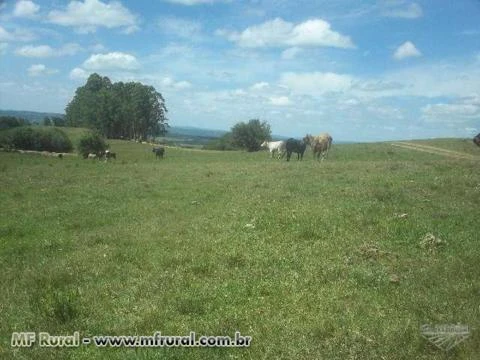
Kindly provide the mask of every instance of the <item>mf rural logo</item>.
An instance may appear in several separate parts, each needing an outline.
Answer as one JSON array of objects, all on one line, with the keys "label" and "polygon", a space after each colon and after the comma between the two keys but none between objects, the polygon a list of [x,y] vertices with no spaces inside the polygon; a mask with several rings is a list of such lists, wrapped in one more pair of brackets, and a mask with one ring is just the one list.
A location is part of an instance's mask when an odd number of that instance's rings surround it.
[{"label": "mf rural logo", "polygon": [[468,326],[464,325],[422,325],[420,328],[421,335],[441,350],[448,351],[452,349],[459,344],[467,339],[470,335],[470,330]]}]

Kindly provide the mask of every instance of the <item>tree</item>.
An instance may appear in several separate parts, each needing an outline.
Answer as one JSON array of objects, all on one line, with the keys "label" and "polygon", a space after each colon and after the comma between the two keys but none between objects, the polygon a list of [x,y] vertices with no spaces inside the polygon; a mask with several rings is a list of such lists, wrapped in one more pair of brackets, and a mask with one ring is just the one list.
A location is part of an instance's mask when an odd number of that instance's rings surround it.
[{"label": "tree", "polygon": [[132,82],[126,83],[120,82],[112,84],[108,77],[102,77],[97,74],[91,74],[84,86],[77,88],[75,96],[66,108],[66,121],[68,125],[87,127],[98,131],[108,138],[126,138],[144,140],[149,136],[165,135],[168,125],[166,116],[167,110],[164,99],[160,93],[156,91],[154,87],[144,85],[138,82]]},{"label": "tree", "polygon": [[263,141],[271,139],[271,132],[270,127],[268,123],[264,121],[262,122],[258,119],[251,119],[248,123],[240,122],[233,126],[231,131],[232,135],[232,141],[233,145],[245,149],[250,152],[260,150]]},{"label": "tree", "polygon": [[43,125],[46,126],[51,126],[52,124],[52,120],[47,116],[45,117],[44,117],[43,121]]},{"label": "tree", "polygon": [[90,152],[96,154],[102,153],[108,148],[108,144],[106,143],[104,138],[98,133],[93,132],[84,135],[81,137],[78,143],[77,149],[80,155],[86,158]]},{"label": "tree", "polygon": [[12,116],[0,116],[0,130],[27,125],[28,123],[25,119],[19,118]]},{"label": "tree", "polygon": [[51,119],[55,127],[64,127],[66,122],[64,118],[60,117],[52,117]]}]

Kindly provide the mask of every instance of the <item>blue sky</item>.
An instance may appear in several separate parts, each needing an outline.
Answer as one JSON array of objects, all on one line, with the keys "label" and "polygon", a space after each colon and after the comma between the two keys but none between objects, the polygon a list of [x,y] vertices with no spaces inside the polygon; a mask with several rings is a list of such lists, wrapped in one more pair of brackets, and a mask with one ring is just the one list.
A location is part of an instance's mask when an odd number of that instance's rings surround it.
[{"label": "blue sky", "polygon": [[96,72],[115,81],[138,81],[155,87],[166,99],[170,124],[227,130],[237,122],[257,118],[268,121],[274,134],[299,137],[307,133],[330,132],[335,140],[360,141],[442,137],[471,137],[480,131],[480,0],[432,0],[428,1],[384,0],[367,1],[335,0],[166,0],[112,1],[108,0],[48,1],[0,1],[0,109],[62,112],[73,96],[76,88],[84,84],[89,74]]}]

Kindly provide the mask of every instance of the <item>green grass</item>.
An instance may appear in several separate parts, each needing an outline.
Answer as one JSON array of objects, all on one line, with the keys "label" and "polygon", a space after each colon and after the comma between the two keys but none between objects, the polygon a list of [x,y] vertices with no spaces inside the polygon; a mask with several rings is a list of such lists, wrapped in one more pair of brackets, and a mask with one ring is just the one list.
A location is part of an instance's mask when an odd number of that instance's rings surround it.
[{"label": "green grass", "polygon": [[[57,159],[10,153],[0,153],[1,208],[0,229],[0,289],[0,358],[37,359],[178,359],[182,358],[203,359],[446,359],[446,355],[421,337],[418,328],[424,324],[466,324],[474,329],[470,338],[447,354],[454,359],[474,359],[480,352],[480,305],[480,252],[478,244],[478,226],[480,195],[479,161],[452,159],[432,154],[392,147],[389,143],[334,145],[328,161],[318,164],[309,151],[303,162],[271,160],[267,153],[219,152],[167,148],[165,160],[156,160],[150,146],[129,142],[109,141],[119,159],[107,163],[76,158]],[[103,335],[150,335],[157,330],[169,335],[207,334],[233,336],[235,331],[254,337],[250,348],[103,349],[87,346],[71,349],[11,349],[10,342],[12,331],[47,331],[53,334],[70,334],[77,330],[84,336]],[[429,232],[448,243],[433,249],[421,248],[420,241]],[[464,152],[462,139],[424,143]],[[479,148],[470,151],[480,157]]]}]

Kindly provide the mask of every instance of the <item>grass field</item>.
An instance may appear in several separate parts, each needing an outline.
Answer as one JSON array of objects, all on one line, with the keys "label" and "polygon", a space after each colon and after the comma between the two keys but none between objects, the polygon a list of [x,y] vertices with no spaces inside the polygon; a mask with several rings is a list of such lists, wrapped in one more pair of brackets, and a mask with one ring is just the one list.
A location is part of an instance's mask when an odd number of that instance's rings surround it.
[{"label": "grass field", "polygon": [[[60,159],[0,152],[1,209],[0,256],[0,358],[5,359],[440,359],[475,359],[480,353],[480,248],[479,244],[480,150],[466,140],[439,140],[419,143],[475,155],[477,160],[460,159],[394,147],[390,143],[334,145],[328,161],[319,164],[308,151],[303,162],[270,160],[267,153],[222,152],[167,148],[165,160],[156,160],[149,145],[118,141],[109,141],[119,159],[107,163],[68,157]],[[97,348],[92,345],[75,348],[11,348],[10,342],[13,331],[43,331],[58,335],[79,331],[82,336],[107,335],[151,335],[157,330],[166,335],[188,335],[190,331],[207,335],[230,335],[238,331],[253,338],[249,348]],[[446,354],[421,337],[419,327],[424,324],[462,324],[471,327],[471,337]],[[429,232],[442,242],[420,245]]]}]

